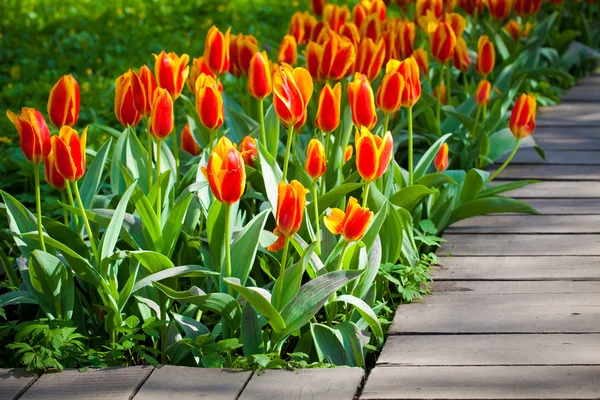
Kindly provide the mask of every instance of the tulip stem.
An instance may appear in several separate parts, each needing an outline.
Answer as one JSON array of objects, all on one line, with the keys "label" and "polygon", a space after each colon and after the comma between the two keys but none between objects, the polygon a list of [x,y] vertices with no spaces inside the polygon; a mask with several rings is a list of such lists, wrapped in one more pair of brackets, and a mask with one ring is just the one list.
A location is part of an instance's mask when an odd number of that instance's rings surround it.
[{"label": "tulip stem", "polygon": [[317,184],[316,180],[314,181],[313,182],[313,200],[315,216],[315,221],[316,237],[315,241],[317,242],[316,251],[319,256],[320,254],[321,235],[320,232],[320,223],[318,203],[318,193]]},{"label": "tulip stem", "polygon": [[[231,256],[231,208],[231,204],[224,204],[225,208],[225,263],[224,268],[221,272],[222,279],[225,277],[232,277]],[[230,295],[234,295],[233,294],[232,288],[227,285],[227,291]],[[225,283],[222,281],[221,286],[222,284],[221,291],[224,292],[225,288]]]},{"label": "tulip stem", "polygon": [[157,187],[157,191],[156,208],[157,206],[156,214],[159,222],[159,226],[162,226],[162,220],[161,216],[162,210],[162,195],[161,191],[162,187],[161,170],[161,149],[162,145],[161,141],[157,141],[157,152],[156,156],[157,174],[158,179],[157,180],[158,185]]},{"label": "tulip stem", "polygon": [[211,151],[212,153],[214,138],[214,130],[209,130],[209,135],[208,152],[210,156]]},{"label": "tulip stem", "polygon": [[385,136],[385,133],[388,131],[389,119],[390,118],[389,114],[385,114],[383,124],[383,136]]},{"label": "tulip stem", "polygon": [[413,186],[413,128],[413,124],[412,107],[409,107],[408,110],[408,162],[409,182],[409,186]]},{"label": "tulip stem", "polygon": [[506,160],[494,174],[489,178],[487,182],[488,184],[494,180],[508,165],[511,161],[515,155],[519,147],[520,142],[521,138],[517,138],[515,145],[511,153],[507,159]]},{"label": "tulip stem", "polygon": [[365,182],[365,187],[363,193],[363,202],[362,206],[365,207],[367,206],[368,198],[369,194],[370,182]]},{"label": "tulip stem", "polygon": [[441,132],[441,127],[440,129],[441,123],[441,85],[443,84],[444,76],[445,63],[440,65],[440,76],[438,82],[439,82],[438,87],[439,92],[437,97],[437,101],[436,116],[438,123],[438,130],[440,134]]},{"label": "tulip stem", "polygon": [[289,250],[289,245],[290,239],[285,235],[282,259],[280,269],[280,273],[278,278],[276,282],[274,299],[275,303],[274,306],[276,310],[280,309],[281,300],[283,289],[285,272]]},{"label": "tulip stem", "polygon": [[293,129],[294,129],[293,125],[289,127],[288,131],[288,135],[286,147],[286,151],[284,161],[284,166],[283,171],[282,182],[286,182],[290,152],[291,152],[291,147],[293,139]]},{"label": "tulip stem", "polygon": [[[69,225],[68,211],[65,209],[63,209],[63,213],[64,225],[68,227]],[[61,202],[65,204],[67,204],[67,202],[64,190],[61,190],[60,192],[61,198]]]},{"label": "tulip stem", "polygon": [[152,136],[150,132],[150,123],[148,118],[147,123],[147,141],[148,163],[148,188],[149,192],[152,188],[153,174],[153,141]]},{"label": "tulip stem", "polygon": [[452,69],[450,64],[449,63],[446,71],[447,77],[447,85],[446,89],[447,99],[446,103],[447,105],[451,105],[451,69]]},{"label": "tulip stem", "polygon": [[463,73],[463,78],[464,90],[467,95],[468,95],[470,91],[470,87],[468,78],[466,73]]},{"label": "tulip stem", "polygon": [[173,132],[173,155],[175,159],[176,168],[175,187],[176,189],[179,182],[180,174],[180,166],[179,153],[179,149],[177,137],[177,132]]},{"label": "tulip stem", "polygon": [[39,239],[41,248],[42,251],[46,252],[46,248],[44,240],[42,224],[41,204],[40,185],[40,177],[39,164],[34,164],[35,189],[36,201],[36,214],[38,230]]},{"label": "tulip stem", "polygon": [[100,258],[100,254],[98,253],[96,245],[94,240],[93,235],[86,212],[85,208],[81,199],[80,193],[78,188],[78,184],[75,180],[74,187],[75,197],[78,203],[87,233],[91,248],[97,263],[97,267],[100,268],[101,262]]},{"label": "tulip stem", "polygon": [[472,139],[475,140],[476,140],[477,136],[477,131],[479,118],[481,113],[482,107],[478,107],[474,122],[472,134]]},{"label": "tulip stem", "polygon": [[[67,192],[67,197],[69,201],[69,205],[75,208],[75,204],[71,189],[70,182],[66,180],[65,185],[66,183],[65,187]],[[78,218],[76,215],[72,215],[75,227],[75,229],[78,234],[80,233],[79,222]]]},{"label": "tulip stem", "polygon": [[266,149],[269,149],[266,138],[266,134],[264,116],[264,104],[263,106],[264,100],[262,99],[260,100],[259,101],[259,120],[261,128],[261,140]]}]

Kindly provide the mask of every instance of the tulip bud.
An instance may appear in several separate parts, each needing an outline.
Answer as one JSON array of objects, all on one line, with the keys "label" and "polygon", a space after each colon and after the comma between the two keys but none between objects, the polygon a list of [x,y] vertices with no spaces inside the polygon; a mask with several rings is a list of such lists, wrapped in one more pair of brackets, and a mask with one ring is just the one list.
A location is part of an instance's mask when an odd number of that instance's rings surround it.
[{"label": "tulip bud", "polygon": [[201,147],[196,141],[191,131],[189,124],[186,124],[183,129],[181,135],[181,149],[189,153],[193,156],[198,156],[201,152]]},{"label": "tulip bud", "polygon": [[374,96],[371,85],[366,76],[359,73],[354,74],[354,80],[348,84],[348,94],[350,106],[352,113],[352,118],[353,124],[357,127],[365,127],[370,130],[374,127],[377,121],[377,116],[374,101]]},{"label": "tulip bud", "polygon": [[341,234],[347,242],[357,241],[363,238],[370,223],[375,215],[368,208],[360,206],[356,198],[350,197],[347,207],[345,212],[340,209],[336,208],[331,209],[330,215],[324,217],[324,222],[329,231],[335,235]]},{"label": "tulip bud", "polygon": [[195,84],[198,77],[203,73],[216,79],[216,75],[211,71],[206,62],[203,56],[193,59],[192,67],[190,71],[188,79],[185,81],[188,87],[192,93],[195,93]]},{"label": "tulip bud", "polygon": [[79,115],[80,103],[80,93],[78,84],[72,75],[65,75],[55,84],[50,93],[47,107],[50,120],[53,125],[59,129],[64,125],[72,126],[76,123]]},{"label": "tulip bud", "polygon": [[326,4],[323,10],[323,20],[327,24],[329,28],[338,33],[340,27],[350,18],[350,11],[347,6],[341,6],[330,4]]},{"label": "tulip bud", "polygon": [[453,57],[453,63],[456,68],[463,72],[467,71],[471,64],[471,62],[466,42],[463,37],[458,37]]},{"label": "tulip bud", "polygon": [[441,83],[441,85],[434,88],[433,94],[435,98],[440,100],[441,104],[445,105],[447,102],[447,89],[445,85]]},{"label": "tulip bud", "polygon": [[145,65],[140,68],[137,74],[132,70],[130,70],[132,91],[134,99],[134,105],[137,112],[143,116],[149,116],[151,113],[152,102],[154,98],[154,94],[156,89],[156,84],[154,76],[149,68]]},{"label": "tulip bud", "polygon": [[245,189],[246,175],[243,156],[236,148],[227,137],[222,136],[215,147],[210,156],[206,168],[201,168],[201,171],[207,179],[212,193],[219,202],[226,204],[234,204],[240,199]]},{"label": "tulip bud", "polygon": [[443,143],[439,150],[437,155],[434,160],[434,165],[438,173],[440,173],[447,169],[448,165],[448,162],[449,148],[447,143]]},{"label": "tulip bud", "polygon": [[60,131],[58,136],[53,136],[51,142],[52,152],[54,155],[58,172],[67,180],[71,182],[77,181],[84,175],[86,168],[86,149],[87,127],[84,130],[80,137],[75,130],[68,126],[63,126]]},{"label": "tulip bud", "polygon": [[386,132],[383,138],[372,134],[369,130],[363,127],[359,130],[357,129],[355,138],[356,156],[356,165],[359,173],[365,182],[369,183],[381,177],[386,170],[393,156],[393,141],[390,131]]},{"label": "tulip bud", "polygon": [[256,140],[250,136],[245,136],[242,141],[240,145],[240,151],[243,157],[245,164],[253,168],[255,165],[254,159],[258,158],[258,150],[256,146]]},{"label": "tulip bud", "polygon": [[341,113],[340,114],[341,102],[341,84],[338,82],[333,89],[327,83],[320,92],[318,106],[317,116],[315,121],[315,125],[324,132],[327,133],[333,132],[339,126]]},{"label": "tulip bud", "polygon": [[419,48],[414,51],[412,56],[417,64],[418,68],[418,70],[424,74],[426,77],[428,74],[429,67],[428,58],[428,54],[426,50],[422,48]]},{"label": "tulip bud", "polygon": [[481,107],[486,105],[489,103],[491,88],[490,82],[484,79],[484,80],[480,81],[476,89],[475,96],[475,101],[477,106]]},{"label": "tulip bud", "polygon": [[224,107],[222,95],[216,82],[212,77],[203,74],[202,73],[196,82],[196,110],[202,124],[211,131],[218,130],[224,122]]},{"label": "tulip bud", "polygon": [[323,144],[317,139],[311,139],[308,146],[307,151],[307,155],[305,165],[305,169],[308,174],[313,180],[317,180],[319,178],[325,173],[326,167],[326,159],[325,150]]},{"label": "tulip bud", "polygon": [[189,68],[188,64],[189,60],[189,56],[185,53],[180,57],[172,52],[167,54],[163,51],[158,55],[154,55],[155,59],[155,65],[154,72],[158,86],[166,89],[174,101],[178,98],[182,91],[185,82],[189,74]]},{"label": "tulip bud", "polygon": [[277,251],[284,247],[285,239],[293,236],[300,228],[302,224],[306,202],[306,195],[308,191],[300,182],[294,180],[288,184],[280,182],[278,189],[278,198],[276,214],[276,228],[274,232],[279,237],[273,244],[268,247],[268,251]]},{"label": "tulip bud", "polygon": [[229,71],[230,65],[229,43],[230,39],[230,27],[224,35],[214,24],[209,30],[205,42],[204,57],[208,66],[213,73],[217,76]]},{"label": "tulip bud", "polygon": [[511,19],[504,27],[504,29],[512,38],[515,41],[519,40],[520,37],[527,37],[534,26],[529,22],[526,23],[524,28],[517,20]]},{"label": "tulip bud", "polygon": [[516,14],[523,18],[528,17],[537,13],[540,9],[542,0],[515,0],[514,6],[514,10]]},{"label": "tulip bud", "polygon": [[258,100],[262,100],[270,95],[272,91],[272,81],[269,61],[266,52],[261,53],[257,52],[253,56],[250,62],[248,73],[248,89],[251,95]]},{"label": "tulip bud", "polygon": [[509,126],[512,133],[516,138],[521,139],[527,137],[535,130],[536,124],[536,98],[532,95],[522,94],[517,100],[511,114]]},{"label": "tulip bud", "polygon": [[334,33],[323,45],[323,51],[321,61],[319,67],[319,73],[321,77],[325,79],[338,80],[345,77],[354,63],[356,56],[356,52],[354,46],[347,38],[341,37]]},{"label": "tulip bud", "polygon": [[303,12],[298,11],[293,14],[291,19],[290,24],[288,28],[287,34],[293,36],[297,44],[301,44],[304,43],[306,36],[305,37],[304,17]]},{"label": "tulip bud", "polygon": [[294,36],[289,35],[285,35],[280,46],[278,54],[277,62],[281,64],[282,63],[286,63],[292,65],[296,64],[298,57],[297,44]]},{"label": "tulip bud", "polygon": [[55,188],[59,190],[64,190],[66,186],[66,181],[60,173],[57,168],[56,158],[54,153],[50,152],[47,158],[44,162],[44,172],[45,178],[48,184]]},{"label": "tulip bud", "polygon": [[485,4],[486,4],[490,13],[494,19],[499,20],[503,20],[507,18],[510,14],[513,4],[513,0],[487,0]]},{"label": "tulip bud", "polygon": [[439,63],[445,63],[452,59],[456,43],[456,36],[452,28],[445,22],[440,22],[435,30],[430,35],[430,43],[433,56]]},{"label": "tulip bud", "polygon": [[37,109],[23,107],[20,116],[9,110],[6,113],[7,117],[11,120],[18,132],[20,139],[20,146],[22,151],[26,158],[35,164],[39,164],[45,160],[50,152],[51,148],[50,137],[50,131],[41,113]]},{"label": "tulip bud", "polygon": [[407,59],[400,62],[396,60],[390,60],[386,66],[386,75],[395,72],[399,73],[404,79],[404,89],[402,92],[402,106],[408,108],[413,107],[419,99],[421,95],[421,89],[419,69],[415,58],[411,56]]},{"label": "tulip bud", "polygon": [[301,126],[305,118],[305,110],[313,91],[313,82],[307,70],[303,68],[298,68],[292,69],[289,65],[284,64],[276,71],[273,81],[273,102],[276,113],[286,127],[295,126]]},{"label": "tulip bud", "polygon": [[116,116],[118,120],[124,127],[129,126],[133,127],[138,124],[142,117],[135,108],[135,104],[133,90],[133,81],[134,77],[132,71],[129,71],[118,77],[115,83],[115,103],[114,107]]},{"label": "tulip bud", "polygon": [[396,70],[391,70],[385,74],[378,90],[376,102],[377,106],[385,115],[389,115],[399,110],[402,104],[402,96],[404,91],[405,81],[403,76]]},{"label": "tulip bud", "polygon": [[173,131],[174,123],[173,101],[167,90],[162,88],[157,88],[154,97],[152,105],[152,109],[149,121],[149,126],[150,134],[157,140],[162,140],[168,136]]},{"label": "tulip bud", "polygon": [[385,44],[383,40],[381,40],[376,44],[369,38],[364,38],[358,47],[356,61],[354,71],[365,75],[371,81],[377,78],[382,67],[385,56]]},{"label": "tulip bud", "polygon": [[348,162],[352,157],[353,155],[353,149],[352,145],[348,145],[345,150],[344,155],[344,163]]},{"label": "tulip bud", "polygon": [[478,73],[484,77],[493,71],[495,64],[495,49],[493,44],[486,35],[484,35],[479,38],[478,45],[478,55],[476,67]]}]

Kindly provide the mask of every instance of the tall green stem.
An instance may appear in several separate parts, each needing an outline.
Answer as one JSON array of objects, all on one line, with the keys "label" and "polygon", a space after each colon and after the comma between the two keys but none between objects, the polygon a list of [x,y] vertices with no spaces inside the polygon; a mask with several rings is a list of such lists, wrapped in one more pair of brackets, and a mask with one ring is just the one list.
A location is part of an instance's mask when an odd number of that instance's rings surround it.
[{"label": "tall green stem", "polygon": [[409,186],[413,185],[413,130],[413,126],[412,107],[409,107],[408,110],[408,162],[409,182]]},{"label": "tall green stem", "polygon": [[451,106],[451,64],[448,64],[446,72],[447,76],[447,83],[446,87],[447,99],[446,104]]},{"label": "tall green stem", "polygon": [[483,107],[482,123],[483,129],[484,134],[485,132],[485,127],[487,116],[487,105],[486,103]]},{"label": "tall green stem", "polygon": [[214,140],[214,135],[215,131],[214,130],[210,130],[209,133],[209,141],[208,146],[209,156],[211,152],[212,152]]},{"label": "tall green stem", "polygon": [[160,226],[162,226],[162,220],[161,216],[162,210],[162,195],[161,191],[162,187],[161,182],[161,152],[162,142],[157,140],[157,154],[156,159],[158,181],[156,205],[157,209],[156,208],[156,213]]},{"label": "tall green stem", "polygon": [[283,289],[285,272],[289,250],[289,244],[290,240],[286,235],[285,242],[283,250],[282,260],[280,268],[280,272],[277,282],[276,280],[275,295],[275,303],[274,305],[275,309],[279,310],[280,306]]},{"label": "tall green stem", "polygon": [[[231,204],[225,204],[225,259],[224,270],[222,267],[221,273],[221,277],[232,277],[231,256]],[[231,296],[233,293],[232,288],[227,285],[222,281],[221,286],[221,291],[224,292],[225,290],[225,286],[227,286],[227,291]]]},{"label": "tall green stem", "polygon": [[99,268],[101,264],[100,255],[97,250],[96,244],[94,240],[93,234],[87,216],[85,208],[81,199],[80,193],[78,187],[78,183],[74,181],[74,190],[76,199],[81,212],[81,216],[84,222],[84,226],[85,226],[93,253],[96,260],[97,266]]},{"label": "tall green stem", "polygon": [[479,119],[481,113],[482,107],[478,107],[477,110],[473,127],[472,135],[472,139],[475,140],[477,136],[477,131]]},{"label": "tall green stem", "polygon": [[470,87],[467,75],[466,73],[463,73],[463,79],[464,91],[468,96],[470,92]]},{"label": "tall green stem", "polygon": [[504,163],[501,166],[488,180],[488,184],[494,180],[508,165],[511,161],[515,155],[518,149],[520,142],[521,138],[517,138],[515,145],[511,153]]},{"label": "tall green stem", "polygon": [[147,120],[147,142],[148,164],[148,190],[150,191],[152,187],[153,175],[153,141],[152,136],[150,132],[150,123],[148,118]]},{"label": "tall green stem", "polygon": [[290,153],[291,151],[291,147],[293,139],[293,129],[294,129],[293,125],[289,127],[288,131],[288,135],[286,147],[286,151],[284,160],[284,164],[282,180],[284,183],[286,180]]},{"label": "tall green stem", "polygon": [[267,144],[266,137],[266,133],[264,117],[264,99],[263,101],[262,99],[258,101],[259,105],[259,121],[261,128],[261,142],[262,140],[264,146],[268,149],[269,148]]},{"label": "tall green stem", "polygon": [[[68,211],[65,209],[63,209],[63,217],[64,225],[68,227],[69,225]],[[66,196],[64,190],[61,190],[60,192],[61,198],[61,202],[65,204],[67,204]]]},{"label": "tall green stem", "polygon": [[316,251],[317,254],[320,255],[321,236],[320,231],[320,218],[318,204],[318,193],[317,182],[313,180],[313,200],[315,216],[316,242],[317,242]]},{"label": "tall green stem", "polygon": [[[389,114],[385,114],[384,118],[383,127],[383,136],[388,131],[389,119],[390,118]],[[345,149],[344,150],[345,152]]]},{"label": "tall green stem", "polygon": [[[71,189],[70,182],[66,180],[65,185],[65,186],[69,203],[70,206],[75,207],[75,204]],[[79,233],[80,229],[79,228],[79,221],[76,215],[73,215],[73,219],[75,227],[75,231]]]},{"label": "tall green stem", "polygon": [[[438,92],[437,101],[436,116],[438,123],[438,130],[440,130],[441,122],[441,93],[439,93]],[[440,65],[440,76],[438,82],[438,90],[441,92],[441,86],[443,83],[444,77],[445,63]]]},{"label": "tall green stem", "polygon": [[371,182],[365,182],[365,187],[363,193],[363,202],[362,206],[365,207],[367,206],[369,193],[370,183]]},{"label": "tall green stem", "polygon": [[38,232],[40,244],[42,251],[46,252],[46,248],[43,234],[42,221],[41,206],[40,183],[40,173],[38,164],[34,164],[35,189],[36,201],[36,213]]},{"label": "tall green stem", "polygon": [[177,137],[177,132],[173,132],[173,155],[175,159],[176,168],[175,187],[177,187],[179,183],[180,173],[179,149]]}]

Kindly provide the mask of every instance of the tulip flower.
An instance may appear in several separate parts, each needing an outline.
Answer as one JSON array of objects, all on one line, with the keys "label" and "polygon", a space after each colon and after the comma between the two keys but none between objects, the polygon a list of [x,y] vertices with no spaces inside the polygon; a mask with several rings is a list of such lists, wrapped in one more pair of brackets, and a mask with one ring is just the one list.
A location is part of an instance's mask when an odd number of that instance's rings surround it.
[{"label": "tulip flower", "polygon": [[323,79],[320,72],[320,66],[322,58],[323,52],[323,46],[316,42],[310,41],[307,45],[304,53],[306,61],[306,68],[314,80],[322,81]]},{"label": "tulip flower", "polygon": [[490,73],[493,71],[495,64],[495,49],[493,44],[485,34],[479,38],[478,45],[478,53],[477,62],[476,66],[477,72],[485,78]]},{"label": "tulip flower", "polygon": [[[217,78],[215,74],[211,71],[206,62],[204,57],[193,58],[192,66],[186,83],[191,92],[195,94],[195,84],[198,77],[203,73],[206,75],[210,76],[215,79]],[[222,90],[221,86],[220,88],[221,92]]]},{"label": "tulip flower", "polygon": [[230,31],[230,27],[224,35],[214,24],[209,30],[205,41],[204,58],[211,71],[217,76],[229,71],[230,67],[230,55],[229,51]]},{"label": "tulip flower", "polygon": [[325,173],[326,165],[326,158],[325,149],[323,145],[319,140],[315,139],[311,139],[308,146],[306,160],[305,165],[305,169],[308,174],[313,180],[317,180],[319,178]]},{"label": "tulip flower", "polygon": [[114,108],[116,116],[119,122],[125,127],[129,126],[133,127],[137,125],[143,116],[136,110],[133,89],[133,84],[134,76],[132,71],[129,71],[118,77],[115,83],[115,101]]},{"label": "tulip flower", "polygon": [[368,16],[366,20],[362,23],[359,30],[362,38],[369,38],[374,41],[378,41],[381,37],[382,31],[382,22],[376,14]]},{"label": "tulip flower", "polygon": [[286,63],[292,65],[296,64],[298,56],[297,45],[296,41],[294,36],[289,35],[285,35],[280,46],[277,59],[278,63]]},{"label": "tulip flower", "polygon": [[533,26],[530,22],[527,22],[524,27],[517,21],[512,19],[504,26],[504,30],[511,36],[514,41],[518,41],[522,37],[524,38],[528,36]]},{"label": "tulip flower", "polygon": [[434,97],[444,105],[446,104],[447,94],[447,90],[446,86],[442,83],[440,86],[436,86],[434,89],[433,93]]},{"label": "tulip flower", "polygon": [[450,25],[445,22],[440,22],[435,30],[430,35],[430,43],[433,57],[439,62],[443,64],[452,59],[457,40],[454,31]]},{"label": "tulip flower", "polygon": [[296,11],[292,16],[288,29],[287,34],[293,36],[297,44],[303,44],[306,38],[305,33],[304,15],[301,11]]},{"label": "tulip flower", "polygon": [[425,76],[426,77],[427,77],[429,69],[428,54],[426,50],[422,48],[421,48],[414,50],[414,51],[412,55],[418,67],[418,71],[422,72]]},{"label": "tulip flower", "polygon": [[384,61],[386,48],[384,40],[379,40],[376,45],[370,38],[364,38],[360,43],[357,49],[357,55],[354,70],[356,72],[364,75],[371,81],[376,79],[382,67]]},{"label": "tulip flower", "polygon": [[302,43],[304,44],[311,40],[316,33],[317,37],[320,30],[324,27],[324,23],[322,21],[318,21],[313,15],[308,12],[303,12],[304,34],[304,39]]},{"label": "tulip flower", "polygon": [[414,45],[416,34],[416,26],[414,22],[407,20],[403,20],[398,23],[396,30],[397,40],[398,45],[396,46],[397,52],[397,59],[405,59],[409,57],[413,54],[414,49]]},{"label": "tulip flower", "polygon": [[76,123],[79,115],[80,103],[80,93],[78,84],[72,75],[65,75],[55,84],[50,93],[47,107],[50,120],[53,125],[58,129],[65,125],[72,126]]},{"label": "tulip flower", "polygon": [[393,141],[390,131],[386,132],[383,138],[372,134],[368,129],[362,127],[356,131],[355,141],[356,153],[356,164],[358,172],[365,182],[364,204],[365,206],[367,201],[369,184],[383,175],[387,168],[393,156]]},{"label": "tulip flower", "polygon": [[387,126],[389,115],[399,110],[402,104],[402,98],[404,90],[405,82],[404,78],[397,69],[392,69],[385,74],[380,85],[377,93],[376,104],[379,109],[385,114],[384,127],[384,132],[387,131]]},{"label": "tulip flower", "polygon": [[509,16],[512,9],[513,4],[513,0],[486,0],[486,4],[491,15],[494,19],[499,20],[504,20]]},{"label": "tulip flower", "polygon": [[151,135],[158,141],[165,139],[173,131],[174,123],[173,101],[167,90],[162,88],[158,88],[156,89],[152,105],[152,110],[149,121],[149,127]]},{"label": "tulip flower", "polygon": [[323,13],[324,8],[327,4],[327,0],[310,0],[310,8],[312,13],[320,17]]},{"label": "tulip flower", "polygon": [[350,18],[350,11],[347,6],[343,6],[328,4],[323,8],[323,19],[330,29],[337,32],[342,25]]},{"label": "tulip flower", "polygon": [[352,157],[353,155],[353,149],[352,145],[347,145],[347,146],[344,153],[344,163],[348,162]]},{"label": "tulip flower", "polygon": [[421,21],[422,17],[426,16],[428,11],[438,20],[442,17],[443,11],[443,0],[416,0],[416,7],[415,20],[418,21],[422,28],[425,29],[426,27],[422,25]]},{"label": "tulip flower", "polygon": [[480,81],[476,89],[475,96],[475,101],[478,107],[486,106],[489,103],[491,88],[490,82],[484,79],[484,80]]},{"label": "tulip flower", "polygon": [[383,0],[360,0],[355,6],[352,11],[352,19],[354,24],[360,27],[365,20],[371,15],[375,15],[378,20],[383,21],[386,19],[386,6]]},{"label": "tulip flower", "polygon": [[458,37],[456,44],[453,60],[454,67],[462,72],[466,72],[469,68],[471,64],[471,62],[468,51],[467,44],[463,37]]},{"label": "tulip flower", "polygon": [[338,80],[346,76],[349,70],[354,63],[356,56],[356,52],[352,43],[346,37],[341,37],[334,33],[323,45],[323,51],[319,68],[319,73],[321,77],[325,79]]},{"label": "tulip flower", "polygon": [[152,104],[156,87],[156,82],[154,76],[149,68],[144,65],[136,72],[130,69],[131,77],[131,84],[134,101],[134,106],[137,112],[144,117],[148,117],[151,113]]},{"label": "tulip flower", "polygon": [[343,210],[336,208],[331,209],[330,215],[324,217],[325,224],[329,231],[334,235],[341,234],[346,242],[360,241],[363,238],[374,216],[374,214],[368,208],[360,206],[356,198],[350,197],[345,213]]},{"label": "tulip flower", "polygon": [[355,73],[353,81],[348,84],[348,94],[350,106],[352,113],[352,119],[353,123],[357,128],[364,127],[369,130],[373,128],[377,121],[377,116],[374,101],[374,96],[371,85],[366,76],[359,73]]},{"label": "tulip flower", "polygon": [[[22,108],[20,116],[9,110],[6,113],[7,117],[11,120],[18,132],[20,140],[20,146],[23,153],[34,165],[35,188],[36,202],[36,213],[38,229],[38,233],[41,249],[46,252],[46,249],[43,234],[41,208],[40,183],[39,164],[47,159],[52,147],[49,129],[42,115],[38,110],[31,108]],[[70,127],[65,125],[66,129]]]},{"label": "tulip flower", "polygon": [[526,18],[537,13],[541,6],[542,0],[515,0],[514,5],[514,10],[516,14],[523,18]]},{"label": "tulip flower", "polygon": [[306,29],[310,30],[310,36],[309,41],[319,42],[319,39],[324,31],[329,31],[331,30],[324,21],[318,21],[308,29],[305,24],[305,31]]},{"label": "tulip flower", "polygon": [[[203,74],[202,73],[196,82],[196,110],[199,116],[201,122],[209,131],[214,132],[220,128],[224,121],[224,108],[222,95],[215,80],[211,77]],[[209,144],[209,148],[212,148],[212,139]]]},{"label": "tulip flower", "polygon": [[315,125],[324,132],[327,133],[333,132],[339,126],[341,113],[340,111],[341,105],[341,84],[338,82],[333,89],[327,83],[320,92],[318,106],[317,116],[315,121]]},{"label": "tulip flower", "polygon": [[240,152],[242,155],[246,166],[255,167],[255,159],[258,158],[258,150],[256,146],[256,140],[250,136],[245,136],[240,144]]},{"label": "tulip flower", "polygon": [[57,189],[61,191],[66,188],[66,181],[64,177],[59,173],[57,166],[57,161],[54,153],[50,152],[47,158],[44,162],[44,172],[45,178],[48,184]]},{"label": "tulip flower", "polygon": [[358,47],[361,40],[360,32],[357,26],[353,22],[348,22],[341,26],[339,31],[339,35],[348,39],[355,46],[353,47]]},{"label": "tulip flower", "polygon": [[189,68],[188,64],[189,60],[189,56],[185,53],[180,57],[173,52],[169,53],[162,52],[158,55],[154,55],[155,59],[155,66],[154,71],[158,86],[166,89],[171,96],[173,101],[177,100],[183,89],[184,84],[189,74]]},{"label": "tulip flower", "polygon": [[259,117],[261,129],[261,140],[266,147],[266,136],[264,118],[264,111],[263,100],[271,94],[272,90],[272,77],[270,65],[266,52],[261,53],[257,52],[251,58],[248,73],[248,90],[253,97],[258,100],[259,106]]},{"label": "tulip flower", "polygon": [[447,143],[443,143],[438,152],[434,160],[434,165],[438,173],[440,173],[446,170],[448,166],[448,162],[449,148]]},{"label": "tulip flower", "polygon": [[474,16],[481,15],[484,10],[484,4],[485,0],[459,0],[458,5],[468,14]]},{"label": "tulip flower", "polygon": [[230,73],[237,77],[248,74],[249,67],[251,59],[255,53],[259,52],[258,43],[255,37],[251,35],[231,35],[229,44],[230,62]]},{"label": "tulip flower", "polygon": [[198,156],[201,152],[201,147],[196,141],[191,131],[190,125],[186,124],[183,129],[181,133],[181,149],[187,152],[193,156]]},{"label": "tulip flower", "polygon": [[448,23],[454,32],[456,37],[461,37],[466,27],[466,19],[461,15],[457,13],[446,13],[445,16],[445,22]]}]

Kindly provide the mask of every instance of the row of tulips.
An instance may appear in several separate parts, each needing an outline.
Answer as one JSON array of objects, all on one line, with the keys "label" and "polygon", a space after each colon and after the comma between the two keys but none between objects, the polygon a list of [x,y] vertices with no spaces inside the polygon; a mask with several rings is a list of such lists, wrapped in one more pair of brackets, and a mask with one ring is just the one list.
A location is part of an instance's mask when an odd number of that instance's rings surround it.
[{"label": "row of tulips", "polygon": [[[148,343],[160,350],[162,362],[226,367],[228,361],[204,350],[219,339],[238,340],[247,359],[265,354],[365,367],[367,356],[382,344],[389,304],[410,300],[408,275],[430,263],[429,253],[447,226],[462,219],[494,212],[537,212],[525,203],[498,194],[531,183],[526,181],[490,185],[536,128],[536,97],[510,88],[512,69],[529,45],[520,41],[526,34],[546,36],[556,14],[532,28],[520,28],[511,45],[516,54],[500,52],[481,22],[486,10],[493,19],[504,20],[513,12],[531,25],[542,2],[532,1],[401,1],[400,18],[392,18],[384,1],[362,1],[351,9],[312,0],[312,13],[296,13],[274,64],[254,37],[209,29],[203,56],[193,59],[164,51],[154,57],[154,67],[127,71],[116,80],[114,111],[124,131],[101,128],[115,136],[96,151],[89,168],[86,164],[87,127],[77,132],[80,90],[73,76],[65,76],[51,89],[47,115],[59,134],[52,135],[41,112],[28,108],[7,114],[19,132],[22,151],[35,167],[37,208],[35,217],[8,193],[2,193],[16,244],[21,252],[20,278],[10,265],[7,269],[13,290],[0,296],[1,305],[35,303],[47,318],[72,320],[84,335],[106,337],[113,348],[119,345],[130,317],[159,321],[160,334]],[[46,181],[63,194],[64,224],[41,216],[39,165],[43,162]],[[509,158],[491,175],[481,168],[512,148]],[[176,134],[174,114],[178,108],[185,112],[188,123]],[[108,163],[111,193],[99,192]],[[235,100],[226,91],[236,85],[248,89]],[[306,68],[298,66],[298,46],[304,46]],[[468,43],[477,45],[473,74]],[[464,80],[459,92],[452,90],[461,74]],[[428,144],[425,152],[419,152],[414,140]]]}]

